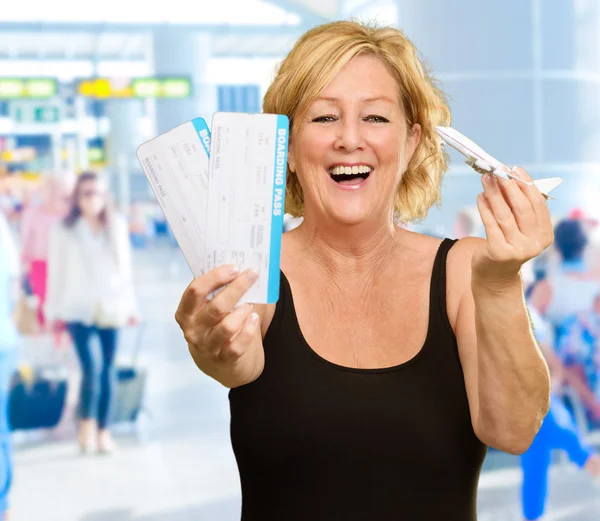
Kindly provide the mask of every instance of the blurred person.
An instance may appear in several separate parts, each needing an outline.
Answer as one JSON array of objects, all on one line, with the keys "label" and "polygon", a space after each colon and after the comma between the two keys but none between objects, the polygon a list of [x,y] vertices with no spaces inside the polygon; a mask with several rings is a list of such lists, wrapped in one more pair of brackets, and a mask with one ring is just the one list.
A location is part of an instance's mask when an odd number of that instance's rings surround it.
[{"label": "blurred person", "polygon": [[541,519],[544,513],[548,494],[548,474],[551,462],[552,450],[564,450],[572,462],[585,471],[594,479],[596,485],[600,485],[600,457],[592,446],[584,441],[573,417],[561,399],[561,391],[566,379],[566,370],[560,358],[555,352],[552,326],[545,320],[544,316],[547,310],[547,303],[538,302],[539,308],[529,298],[535,287],[543,279],[539,278],[529,286],[526,295],[529,306],[529,312],[536,338],[549,366],[552,382],[552,395],[550,409],[539,431],[530,447],[521,457],[521,464],[523,475],[521,494],[524,519],[528,521],[536,521]]},{"label": "blurred person", "polygon": [[584,260],[588,239],[585,227],[579,219],[563,219],[558,222],[554,229],[554,249],[558,254],[560,261],[558,266],[548,268],[547,277],[536,285],[531,295],[532,300],[538,308],[546,309],[546,318],[553,326],[555,337],[555,342],[559,342],[562,326],[566,320],[581,311],[587,311],[593,307],[594,300],[600,289],[600,279]]},{"label": "blurred person", "polygon": [[584,232],[588,238],[589,238],[598,226],[598,220],[592,217],[586,212],[581,208],[577,207],[570,210],[567,215],[567,219],[572,220],[577,220],[581,222],[583,226]]},{"label": "blurred person", "polygon": [[[398,30],[351,22],[337,22],[316,27],[301,37],[282,64],[264,98],[263,113],[285,114],[291,120],[285,210],[304,221],[282,237],[280,294],[277,304],[235,306],[259,276],[225,264],[194,280],[183,294],[176,315],[198,369],[230,389],[231,439],[240,473],[243,521],[319,519],[475,521],[478,478],[488,445],[518,455],[530,445],[549,407],[549,371],[530,328],[519,269],[552,243],[552,228],[547,203],[535,185],[483,176],[477,204],[488,238],[437,239],[396,225],[421,219],[438,200],[447,161],[434,127],[451,123],[444,97],[425,70],[412,43]],[[514,170],[524,181],[532,179],[523,169]],[[226,285],[211,301],[208,294]]]},{"label": "blurred person", "polygon": [[8,520],[8,498],[12,477],[12,451],[8,418],[8,408],[10,380],[16,368],[17,331],[12,319],[12,315],[18,271],[18,254],[5,217],[2,211],[0,211],[0,520]]},{"label": "blurred person", "polygon": [[582,223],[588,242],[583,261],[600,280],[600,229],[598,219],[594,217],[589,213],[580,208],[573,208],[568,214],[568,219],[577,219]]},{"label": "blurred person", "polygon": [[[94,172],[85,172],[78,177],[72,198],[72,205],[66,217],[52,228],[50,236],[48,270],[48,291],[46,309],[47,318],[56,330],[66,327],[75,346],[82,370],[80,401],[79,445],[82,452],[88,452],[95,437],[99,452],[110,453],[115,447],[109,428],[109,424],[115,381],[114,367],[118,329],[128,324],[133,325],[138,322],[132,278],[131,253],[127,223],[123,217],[110,210],[105,183]],[[100,365],[95,359],[91,343],[92,335],[99,335],[102,357]]]},{"label": "blurred person", "polygon": [[41,201],[37,204],[31,204],[25,208],[22,219],[20,236],[21,240],[21,260],[24,273],[27,279],[26,283],[38,300],[38,318],[41,327],[45,327],[45,320],[43,311],[46,299],[47,285],[47,267],[49,250],[48,246],[51,228],[58,222],[66,216],[69,206],[72,189],[72,179],[65,176],[51,176],[43,181],[41,189]]},{"label": "blurred person", "polygon": [[600,426],[600,293],[595,297],[592,309],[581,311],[566,319],[562,326],[561,336],[558,342],[557,348],[558,354],[565,365],[567,380],[570,386],[575,390],[585,406],[589,422]]}]

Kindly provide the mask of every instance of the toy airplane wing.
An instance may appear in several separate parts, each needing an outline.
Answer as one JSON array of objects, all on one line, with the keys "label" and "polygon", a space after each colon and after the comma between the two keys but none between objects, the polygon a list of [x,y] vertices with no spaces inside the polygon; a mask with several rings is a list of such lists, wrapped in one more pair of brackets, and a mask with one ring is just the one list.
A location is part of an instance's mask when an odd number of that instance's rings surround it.
[{"label": "toy airplane wing", "polygon": [[[526,184],[528,183],[519,179],[511,173],[510,169],[487,153],[480,147],[471,140],[456,130],[450,127],[437,126],[436,130],[444,142],[450,145],[466,157],[465,162],[480,174],[491,173],[503,179],[513,179]],[[534,180],[533,183],[547,199],[555,199],[548,194],[563,182],[562,178],[557,177]]]}]

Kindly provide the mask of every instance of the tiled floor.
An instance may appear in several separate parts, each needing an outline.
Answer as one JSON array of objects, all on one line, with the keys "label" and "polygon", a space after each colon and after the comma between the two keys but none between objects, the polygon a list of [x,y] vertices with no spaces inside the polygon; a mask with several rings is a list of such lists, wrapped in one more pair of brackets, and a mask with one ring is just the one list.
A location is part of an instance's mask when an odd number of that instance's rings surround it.
[{"label": "tiled floor", "polygon": [[[12,495],[13,521],[239,521],[240,498],[237,470],[230,446],[227,392],[198,371],[192,363],[173,316],[179,297],[191,277],[179,254],[174,250],[161,247],[136,254],[138,292],[146,323],[140,360],[149,370],[147,401],[149,412],[140,418],[137,434],[128,425],[117,429],[120,450],[111,456],[80,456],[74,443],[72,422],[66,420],[53,436],[17,435],[16,471]],[[596,490],[585,476],[569,467],[553,469],[550,507],[547,520],[596,521],[600,518],[600,491]],[[481,521],[520,521],[518,470],[509,469],[483,473],[479,496]],[[126,356],[134,343],[135,331],[126,331],[122,337],[121,355]],[[496,466],[490,459],[486,467]]]}]

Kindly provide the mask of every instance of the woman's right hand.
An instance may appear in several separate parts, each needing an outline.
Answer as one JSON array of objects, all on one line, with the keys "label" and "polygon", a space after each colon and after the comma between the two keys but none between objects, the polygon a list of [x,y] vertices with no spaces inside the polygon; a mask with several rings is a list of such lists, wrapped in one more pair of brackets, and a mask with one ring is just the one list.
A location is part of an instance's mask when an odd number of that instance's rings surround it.
[{"label": "woman's right hand", "polygon": [[[234,309],[238,302],[258,278],[258,274],[252,270],[247,270],[240,274],[232,265],[225,265],[214,269],[193,281],[184,292],[175,315],[176,320],[183,332],[193,359],[199,369],[225,386],[231,388],[249,383],[257,378],[262,372],[264,365],[264,355],[259,315],[253,311],[253,304],[246,304]],[[230,284],[209,301],[207,295],[227,284]]]}]

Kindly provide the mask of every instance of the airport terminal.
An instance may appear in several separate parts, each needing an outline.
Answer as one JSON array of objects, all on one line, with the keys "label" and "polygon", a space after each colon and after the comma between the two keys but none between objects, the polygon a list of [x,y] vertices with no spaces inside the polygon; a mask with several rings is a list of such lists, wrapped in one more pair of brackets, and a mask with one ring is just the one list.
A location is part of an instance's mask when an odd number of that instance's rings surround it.
[{"label": "airport terminal", "polygon": [[[467,0],[198,0],[194,3],[173,0],[167,4],[107,2],[92,6],[68,0],[50,3],[12,3],[0,9],[0,382],[0,404],[7,414],[0,418],[0,521],[233,521],[241,519],[242,487],[232,441],[237,423],[231,423],[229,389],[197,368],[175,315],[183,295],[194,277],[136,154],[142,144],[198,117],[211,126],[215,112],[259,114],[281,64],[301,36],[313,28],[344,19],[401,30],[444,95],[452,117],[444,124],[461,132],[506,166],[519,165],[535,179],[562,177],[547,202],[555,243],[520,268],[524,294],[536,339],[551,371],[553,434],[546,419],[541,434],[553,439],[544,450],[539,435],[524,455],[488,448],[477,487],[477,518],[481,521],[590,521],[600,519],[600,395],[600,155],[600,4],[596,1],[512,0],[496,3]],[[441,199],[422,218],[398,224],[403,230],[439,239],[487,238],[476,198],[482,190],[481,177],[452,146],[446,146],[449,167],[441,182]],[[115,311],[93,303],[90,313],[99,323],[88,327],[81,303],[74,307],[78,319],[62,320],[50,310],[67,293],[78,304],[89,298],[88,279],[100,292],[111,262],[128,275],[127,294],[138,306],[119,326],[108,326]],[[97,208],[99,229],[115,223],[106,236],[81,230],[83,216]],[[286,213],[283,219],[284,236],[302,225],[302,217]],[[84,240],[86,256],[74,260],[75,240]],[[527,486],[527,474],[543,476],[535,487]]]}]

